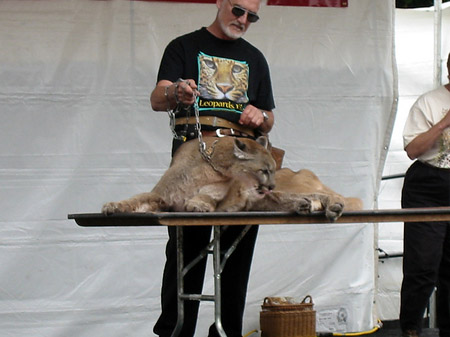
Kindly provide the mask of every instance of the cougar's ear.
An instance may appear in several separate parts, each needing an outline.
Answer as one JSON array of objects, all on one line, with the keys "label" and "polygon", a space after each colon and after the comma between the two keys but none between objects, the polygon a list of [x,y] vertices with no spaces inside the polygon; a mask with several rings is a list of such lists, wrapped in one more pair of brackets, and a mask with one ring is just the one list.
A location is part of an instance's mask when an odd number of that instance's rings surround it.
[{"label": "cougar's ear", "polygon": [[256,141],[265,148],[267,149],[269,144],[268,138],[265,136],[261,136],[257,138]]},{"label": "cougar's ear", "polygon": [[247,145],[243,142],[241,141],[237,138],[235,138],[234,141],[234,154],[237,158],[242,160],[249,159],[250,157],[249,153],[247,151]]}]

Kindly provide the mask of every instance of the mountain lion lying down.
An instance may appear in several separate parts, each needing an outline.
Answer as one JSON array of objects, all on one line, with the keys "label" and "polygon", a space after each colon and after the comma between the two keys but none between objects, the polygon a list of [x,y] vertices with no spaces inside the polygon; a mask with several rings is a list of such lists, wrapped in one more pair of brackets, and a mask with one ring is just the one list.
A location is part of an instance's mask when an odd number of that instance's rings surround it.
[{"label": "mountain lion lying down", "polygon": [[316,175],[307,169],[295,172],[285,168],[275,171],[276,163],[268,150],[268,141],[266,137],[259,137],[256,141],[245,138],[221,137],[223,138],[204,137],[205,149],[201,154],[198,140],[192,140],[182,145],[173,158],[170,166],[151,192],[141,193],[123,201],[106,203],[101,210],[106,214],[125,212],[148,212],[171,211],[204,212],[271,211],[289,211],[305,214],[315,211],[324,211],[328,219],[334,222],[342,213],[343,209],[354,210],[362,208],[362,202],[357,198],[345,198],[322,184]]}]

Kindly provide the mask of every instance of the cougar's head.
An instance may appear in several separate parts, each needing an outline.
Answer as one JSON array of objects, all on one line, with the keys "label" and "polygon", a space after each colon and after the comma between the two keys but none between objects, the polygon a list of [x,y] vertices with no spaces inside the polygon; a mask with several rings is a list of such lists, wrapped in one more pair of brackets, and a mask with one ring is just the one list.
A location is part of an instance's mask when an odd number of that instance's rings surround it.
[{"label": "cougar's head", "polygon": [[262,195],[269,193],[275,188],[275,174],[276,164],[272,156],[268,150],[268,139],[263,136],[255,140],[240,138],[242,139],[234,138],[234,155],[237,160],[237,162],[234,168],[234,176],[241,176],[245,179],[251,180],[258,193]]}]

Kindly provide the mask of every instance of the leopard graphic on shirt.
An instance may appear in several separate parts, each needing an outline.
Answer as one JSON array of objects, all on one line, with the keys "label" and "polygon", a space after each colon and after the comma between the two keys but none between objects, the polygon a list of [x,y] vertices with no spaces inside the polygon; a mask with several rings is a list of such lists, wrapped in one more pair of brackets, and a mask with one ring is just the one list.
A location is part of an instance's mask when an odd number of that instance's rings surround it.
[{"label": "leopard graphic on shirt", "polygon": [[241,113],[246,104],[249,100],[247,94],[249,75],[249,67],[247,63],[230,59],[211,56],[201,53],[198,55],[199,73],[198,89],[200,93],[199,108],[212,109],[224,109],[236,112]]},{"label": "leopard graphic on shirt", "polygon": [[[440,138],[439,143],[439,153],[438,155],[435,159],[435,166],[442,168],[450,168],[450,128],[446,128],[443,132]],[[449,110],[444,108],[442,112],[443,116],[447,114]]]}]

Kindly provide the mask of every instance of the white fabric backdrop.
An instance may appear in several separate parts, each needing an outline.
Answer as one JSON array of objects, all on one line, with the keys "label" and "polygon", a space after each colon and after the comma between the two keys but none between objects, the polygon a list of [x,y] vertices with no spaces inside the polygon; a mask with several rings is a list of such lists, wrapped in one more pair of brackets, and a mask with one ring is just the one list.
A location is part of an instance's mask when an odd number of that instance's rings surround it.
[{"label": "white fabric backdrop", "polygon": [[[81,228],[67,218],[68,213],[98,212],[104,202],[121,199],[151,188],[168,166],[171,135],[166,114],[151,112],[148,96],[155,83],[157,69],[164,47],[173,37],[211,23],[216,11],[215,5],[157,3],[121,1],[11,1],[0,1],[0,104],[1,108],[0,141],[0,328],[3,336],[148,336],[158,316],[160,284],[166,239],[166,228]],[[308,168],[314,170],[327,185],[346,195],[360,196],[368,209],[374,207],[395,111],[396,82],[393,43],[394,1],[354,0],[347,8],[261,7],[261,21],[251,27],[246,37],[264,52],[271,67],[276,103],[276,125],[271,135],[272,143],[286,150],[285,165],[293,169]],[[257,244],[249,289],[244,332],[259,328],[259,309],[265,296],[313,296],[320,331],[363,331],[373,327],[376,270],[374,224],[329,225],[315,226],[262,226]],[[213,317],[211,304],[203,303],[196,336],[203,336]],[[212,290],[212,281],[209,277],[206,290]]]}]

